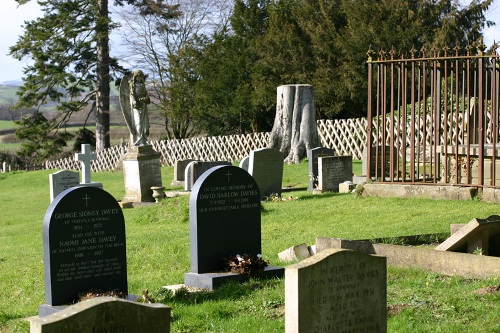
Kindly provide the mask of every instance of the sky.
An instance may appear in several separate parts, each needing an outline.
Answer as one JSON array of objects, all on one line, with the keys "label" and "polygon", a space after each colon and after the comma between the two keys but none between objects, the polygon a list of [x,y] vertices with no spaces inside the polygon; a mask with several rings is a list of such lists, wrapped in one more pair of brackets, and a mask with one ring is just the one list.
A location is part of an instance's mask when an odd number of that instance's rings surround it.
[{"label": "sky", "polygon": [[[9,47],[14,45],[22,33],[22,26],[26,20],[32,20],[42,15],[42,13],[35,0],[32,0],[25,5],[19,6],[15,0],[1,0],[0,9],[0,83],[9,81],[22,80],[22,68],[27,64],[26,60],[19,61],[8,55],[9,51]],[[484,34],[484,43],[488,46],[492,45],[493,41],[500,41],[500,0],[495,0],[486,13],[486,19],[497,22],[497,26],[485,29]],[[472,1],[461,0],[462,4],[470,3]]]}]

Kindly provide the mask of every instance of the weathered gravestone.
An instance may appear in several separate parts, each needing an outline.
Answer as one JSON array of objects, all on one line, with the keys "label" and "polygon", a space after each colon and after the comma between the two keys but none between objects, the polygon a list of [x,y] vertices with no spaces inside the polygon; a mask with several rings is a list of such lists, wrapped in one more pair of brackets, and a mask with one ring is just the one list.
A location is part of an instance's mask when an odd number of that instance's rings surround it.
[{"label": "weathered gravestone", "polygon": [[320,252],[314,256],[286,268],[285,275],[285,333],[332,332],[367,332],[374,333],[387,331],[387,318],[386,257],[373,256],[349,250],[341,250],[329,249]]},{"label": "weathered gravestone", "polygon": [[174,177],[172,182],[171,183],[172,186],[177,186],[184,185],[185,177],[185,170],[188,164],[194,161],[196,161],[192,159],[187,159],[183,160],[176,160],[174,164]]},{"label": "weathered gravestone", "polygon": [[56,172],[49,175],[50,193],[50,201],[52,202],[56,196],[65,190],[69,188],[74,187],[79,185],[79,174],[80,173],[66,170],[63,170]]},{"label": "weathered gravestone", "polygon": [[30,319],[31,333],[90,333],[135,332],[160,333],[170,333],[170,307],[160,304],[146,304],[110,297],[98,297],[92,299],[80,302],[49,316]]},{"label": "weathered gravestone", "polygon": [[[390,162],[391,154],[391,146],[372,146],[371,148],[370,171],[371,175],[367,175],[366,172],[368,164],[367,147],[364,148],[362,152],[362,175],[367,177],[369,179],[377,174],[378,178],[382,176],[382,162],[384,162],[384,168],[385,176],[389,176],[392,171],[393,175],[397,168],[397,163],[391,166]],[[398,159],[398,153],[396,147],[392,147],[392,154],[396,162]]]},{"label": "weathered gravestone", "polygon": [[51,203],[44,217],[43,228],[44,270],[46,304],[40,306],[40,317],[61,309],[56,306],[66,305],[76,301],[79,293],[91,290],[114,291],[128,294],[127,274],[125,225],[122,211],[114,197],[102,189],[93,187],[75,187],[64,191]]},{"label": "weathered gravestone", "polygon": [[339,191],[339,184],[345,181],[352,181],[352,156],[335,156],[333,157],[320,157],[318,160],[318,182],[317,189],[320,191]]},{"label": "weathered gravestone", "polygon": [[318,181],[318,158],[323,157],[329,157],[335,155],[335,150],[333,149],[322,147],[316,147],[307,151],[308,166],[309,178],[309,186],[308,190],[313,190],[317,187]]},{"label": "weathered gravestone", "polygon": [[[238,254],[255,256],[261,253],[261,230],[260,193],[256,182],[245,170],[234,166],[217,166],[205,172],[196,182],[191,193],[189,206],[190,212],[190,272],[185,274],[185,285],[213,290],[229,280],[243,281],[249,277],[231,273],[225,273],[225,259]],[[263,274],[269,276],[278,276],[283,275],[283,269],[278,267],[267,267]]]},{"label": "weathered gravestone", "polygon": [[226,161],[193,161],[186,166],[185,171],[185,183],[184,185],[185,191],[191,191],[195,183],[200,176],[206,171],[216,166],[227,165],[231,165],[231,163]]},{"label": "weathered gravestone", "polygon": [[249,166],[248,171],[258,184],[261,196],[266,197],[275,194],[280,195],[282,191],[282,186],[284,155],[283,153],[276,149],[267,148],[263,148],[251,151],[249,159]]}]

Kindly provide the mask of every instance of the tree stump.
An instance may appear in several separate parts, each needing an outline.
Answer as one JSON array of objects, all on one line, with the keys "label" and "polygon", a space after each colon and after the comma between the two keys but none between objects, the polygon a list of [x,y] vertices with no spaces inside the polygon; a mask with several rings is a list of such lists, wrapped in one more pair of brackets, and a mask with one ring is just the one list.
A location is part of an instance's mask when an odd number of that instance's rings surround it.
[{"label": "tree stump", "polygon": [[288,163],[299,163],[301,158],[306,156],[307,150],[319,146],[319,139],[317,131],[317,126],[315,118],[315,111],[313,89],[312,85],[300,84],[282,85],[277,88],[277,98],[276,115],[273,127],[268,144],[268,148],[272,148],[280,150],[286,157],[284,161]]}]

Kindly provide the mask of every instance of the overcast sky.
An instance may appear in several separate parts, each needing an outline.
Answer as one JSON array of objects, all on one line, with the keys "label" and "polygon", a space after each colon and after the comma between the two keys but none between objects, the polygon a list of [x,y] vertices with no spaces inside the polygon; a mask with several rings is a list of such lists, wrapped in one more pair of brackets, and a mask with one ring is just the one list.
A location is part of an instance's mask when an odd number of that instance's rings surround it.
[{"label": "overcast sky", "polygon": [[[26,4],[18,7],[17,3],[13,0],[0,0],[0,83],[13,80],[20,80],[22,77],[22,67],[27,63],[24,61],[18,61],[7,55],[9,52],[9,47],[15,44],[22,32],[23,21],[35,19],[42,14],[35,0],[33,0]],[[487,19],[498,23],[496,26],[485,30],[485,43],[488,47],[493,43],[493,40],[500,41],[500,0],[495,0],[486,14]],[[463,0],[462,3],[470,3],[470,1]]]}]

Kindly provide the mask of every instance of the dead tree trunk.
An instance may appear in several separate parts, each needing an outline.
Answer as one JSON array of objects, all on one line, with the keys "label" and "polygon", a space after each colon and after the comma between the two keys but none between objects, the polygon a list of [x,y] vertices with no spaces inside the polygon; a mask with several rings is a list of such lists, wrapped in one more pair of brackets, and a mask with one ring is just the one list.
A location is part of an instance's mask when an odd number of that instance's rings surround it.
[{"label": "dead tree trunk", "polygon": [[319,146],[319,141],[315,116],[315,111],[313,89],[312,85],[298,84],[293,85],[282,85],[277,88],[277,101],[275,122],[269,140],[268,147],[280,150],[286,157],[284,161],[288,163],[299,163],[301,158],[306,156],[307,150]]}]

